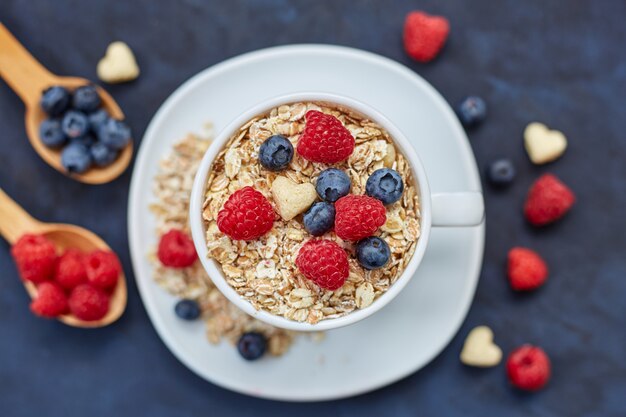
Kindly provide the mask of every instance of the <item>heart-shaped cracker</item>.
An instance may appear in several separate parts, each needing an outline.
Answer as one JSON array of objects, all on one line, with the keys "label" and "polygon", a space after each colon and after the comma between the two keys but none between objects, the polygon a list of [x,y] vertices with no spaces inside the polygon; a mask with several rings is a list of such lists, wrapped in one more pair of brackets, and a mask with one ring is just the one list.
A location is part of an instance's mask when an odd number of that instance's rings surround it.
[{"label": "heart-shaped cracker", "polygon": [[133,80],[137,78],[140,72],[133,53],[126,43],[118,41],[110,44],[107,49],[105,56],[99,62],[97,66],[97,74],[100,79],[108,83],[119,83]]},{"label": "heart-shaped cracker", "polygon": [[493,341],[493,332],[488,326],[478,326],[469,333],[465,341],[463,349],[460,355],[461,362],[469,366],[484,367],[490,367],[498,365],[502,358],[502,350]]},{"label": "heart-shaped cracker", "polygon": [[554,160],[561,156],[565,151],[567,147],[567,140],[564,134],[557,130],[551,130],[544,124],[533,122],[526,127],[524,134],[525,147],[531,160],[535,164],[544,164]]},{"label": "heart-shaped cracker", "polygon": [[316,199],[317,194],[314,185],[310,183],[297,184],[286,177],[278,176],[273,182],[271,188],[273,198],[281,218],[287,221],[292,219],[309,208]]},{"label": "heart-shaped cracker", "polygon": [[396,158],[396,151],[394,145],[390,143],[389,142],[386,146],[386,150],[385,155],[383,159],[383,165],[388,168],[392,168]]}]

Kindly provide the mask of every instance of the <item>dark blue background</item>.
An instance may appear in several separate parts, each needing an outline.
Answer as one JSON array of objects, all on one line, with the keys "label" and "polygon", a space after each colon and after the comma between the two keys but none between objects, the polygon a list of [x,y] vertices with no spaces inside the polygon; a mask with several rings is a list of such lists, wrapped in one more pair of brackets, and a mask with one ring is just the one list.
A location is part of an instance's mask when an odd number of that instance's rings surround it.
[{"label": "dark blue background", "polygon": [[[481,168],[495,157],[507,156],[514,160],[520,173],[513,188],[497,193],[487,189],[487,243],[484,267],[474,304],[460,333],[438,358],[417,374],[384,389],[349,400],[315,404],[287,404],[243,397],[204,382],[181,365],[161,343],[149,322],[130,274],[129,303],[125,316],[113,326],[96,331],[79,330],[33,317],[28,311],[28,299],[18,279],[5,242],[0,244],[0,416],[54,415],[171,416],[207,415],[342,416],[623,416],[626,412],[626,242],[625,238],[626,176],[626,127],[624,107],[626,96],[626,1],[487,0],[421,1],[330,0],[324,1],[239,0],[121,1],[1,0],[0,18],[52,72],[95,78],[95,66],[110,41],[121,39],[129,43],[136,53],[143,75],[135,82],[108,88],[124,109],[138,141],[157,107],[179,84],[202,69],[243,52],[280,44],[311,42],[341,44],[376,52],[404,63],[431,82],[453,104],[469,93],[481,95],[490,105],[489,119],[469,136]],[[43,220],[78,223],[102,235],[121,256],[127,273],[131,272],[126,235],[126,208],[130,171],[112,184],[88,187],[67,179],[44,164],[29,146],[24,133],[22,104],[6,85],[0,81],[0,186],[34,215]],[[548,388],[538,394],[524,395],[508,387],[502,366],[485,371],[462,367],[457,358],[467,331],[477,324],[490,324],[505,352],[526,341],[543,346],[552,359],[554,375]],[[540,231],[530,229],[522,219],[521,208],[527,188],[539,174],[552,170],[574,189],[580,201],[563,222]],[[452,29],[448,45],[439,59],[428,65],[414,64],[402,53],[401,30],[405,12],[419,8],[449,17]],[[533,294],[518,296],[509,291],[503,270],[507,249],[515,244],[534,247],[545,256],[552,271],[547,286]],[[536,119],[564,131],[570,141],[566,156],[546,167],[531,166],[521,144],[524,125]]]}]

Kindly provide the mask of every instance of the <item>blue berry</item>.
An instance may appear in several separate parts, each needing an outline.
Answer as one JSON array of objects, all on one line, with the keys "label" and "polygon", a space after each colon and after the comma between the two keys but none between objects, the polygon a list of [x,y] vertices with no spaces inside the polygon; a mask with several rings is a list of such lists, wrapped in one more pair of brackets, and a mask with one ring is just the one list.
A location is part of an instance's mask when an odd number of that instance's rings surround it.
[{"label": "blue berry", "polygon": [[284,137],[279,135],[274,135],[265,140],[261,145],[259,151],[259,160],[262,166],[271,171],[279,171],[284,169],[288,166],[292,159],[294,154],[294,148],[290,141]]},{"label": "blue berry", "polygon": [[335,168],[330,168],[321,172],[318,177],[316,185],[316,191],[320,198],[329,202],[334,202],[346,195],[350,192],[351,184],[349,177],[345,172]]},{"label": "blue berry", "polygon": [[500,159],[491,163],[487,168],[486,175],[488,180],[493,186],[500,187],[504,187],[510,185],[513,181],[515,177],[516,173],[515,167],[512,162],[508,159]]},{"label": "blue berry", "polygon": [[366,182],[366,194],[379,200],[385,205],[392,204],[400,199],[404,190],[403,180],[397,171],[387,168],[382,168],[373,172]]},{"label": "blue berry", "polygon": [[184,320],[190,321],[195,320],[200,317],[201,313],[200,307],[196,301],[191,299],[184,299],[177,302],[175,306],[175,314],[180,318]]},{"label": "blue berry", "polygon": [[95,86],[91,85],[88,85],[77,88],[74,92],[72,100],[72,107],[77,110],[87,113],[90,113],[95,111],[100,107],[101,103],[101,99],[97,90]]},{"label": "blue berry", "polygon": [[62,86],[52,86],[43,91],[40,103],[43,110],[49,115],[53,117],[59,116],[68,108],[71,98],[70,92]]},{"label": "blue berry", "polygon": [[238,351],[243,358],[250,361],[256,360],[263,356],[266,350],[267,346],[267,341],[264,335],[260,333],[254,332],[247,332],[242,335],[239,340],[237,346]]},{"label": "blue berry", "polygon": [[458,106],[457,110],[457,114],[462,124],[466,127],[472,127],[479,124],[486,118],[487,112],[487,107],[485,102],[482,98],[475,96],[469,96],[462,101]]},{"label": "blue berry", "polygon": [[107,111],[103,109],[100,109],[88,115],[89,122],[91,131],[97,134],[99,129],[103,124],[107,122],[110,117]]},{"label": "blue berry", "polygon": [[57,148],[65,144],[67,139],[63,132],[60,121],[56,119],[46,119],[40,124],[40,128],[39,132],[41,141],[47,146],[51,148]]},{"label": "blue berry", "polygon": [[118,150],[112,150],[102,143],[98,142],[91,146],[90,150],[92,158],[95,164],[100,167],[104,167],[109,165],[116,160],[118,154]]},{"label": "blue berry", "polygon": [[316,202],[311,207],[303,216],[303,221],[305,229],[313,236],[320,236],[332,229],[334,225],[335,215],[335,209],[332,203],[325,202]]},{"label": "blue berry", "polygon": [[100,141],[105,145],[113,149],[119,150],[125,147],[131,140],[131,132],[129,127],[125,122],[110,118],[103,124],[102,124],[97,133]]},{"label": "blue berry", "polygon": [[68,142],[73,143],[77,143],[81,144],[90,148],[92,146],[97,143],[97,140],[95,136],[91,133],[87,133],[85,136],[77,138],[72,139]]},{"label": "blue berry", "polygon": [[389,247],[385,241],[378,237],[368,237],[358,242],[356,246],[356,254],[357,260],[362,267],[369,270],[377,269],[386,265],[390,257],[390,251]]},{"label": "blue berry", "polygon": [[64,168],[70,173],[82,173],[89,169],[92,161],[88,147],[79,143],[71,143],[65,147],[61,153],[61,162]]},{"label": "blue berry", "polygon": [[64,133],[69,139],[73,139],[78,138],[84,136],[88,132],[89,128],[89,122],[86,115],[84,113],[77,111],[71,110],[66,112],[62,120],[62,128]]}]

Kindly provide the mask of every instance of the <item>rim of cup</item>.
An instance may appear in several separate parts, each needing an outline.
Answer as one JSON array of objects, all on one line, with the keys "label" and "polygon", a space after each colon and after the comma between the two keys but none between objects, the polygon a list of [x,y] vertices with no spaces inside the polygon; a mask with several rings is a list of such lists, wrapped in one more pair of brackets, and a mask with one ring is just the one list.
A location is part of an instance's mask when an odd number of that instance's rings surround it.
[{"label": "rim of cup", "polygon": [[[195,177],[191,195],[189,216],[192,236],[196,250],[204,268],[215,285],[229,301],[251,316],[273,326],[289,330],[305,332],[322,331],[343,327],[360,321],[376,313],[394,299],[410,281],[422,260],[428,243],[432,221],[430,189],[422,162],[406,137],[391,121],[378,111],[366,104],[346,96],[321,92],[301,92],[274,97],[259,103],[241,114],[226,126],[215,138],[203,157]],[[420,202],[420,233],[415,250],[405,269],[394,284],[368,307],[355,310],[343,316],[330,319],[324,319],[315,324],[299,322],[261,310],[255,309],[252,304],[236,292],[226,280],[218,262],[208,258],[205,223],[202,217],[202,207],[204,202],[207,178],[215,159],[226,143],[237,130],[252,118],[265,114],[277,106],[299,102],[311,102],[322,103],[331,107],[341,107],[362,115],[375,122],[388,132],[394,144],[406,158],[410,166]]]}]

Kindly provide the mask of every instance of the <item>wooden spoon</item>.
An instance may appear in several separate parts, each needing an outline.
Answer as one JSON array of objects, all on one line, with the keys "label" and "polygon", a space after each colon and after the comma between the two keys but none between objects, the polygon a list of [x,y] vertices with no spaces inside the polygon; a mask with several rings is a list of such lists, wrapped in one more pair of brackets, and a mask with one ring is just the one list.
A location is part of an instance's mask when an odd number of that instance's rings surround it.
[{"label": "wooden spoon", "polygon": [[[0,189],[0,233],[10,244],[14,244],[21,236],[27,233],[44,235],[48,239],[55,244],[58,250],[62,251],[69,248],[74,248],[86,252],[98,249],[111,250],[109,246],[97,235],[83,228],[74,225],[62,224],[43,223],[33,218]],[[127,301],[127,290],[124,273],[122,273],[111,297],[109,311],[102,319],[95,321],[83,321],[72,315],[64,315],[57,318],[62,322],[70,326],[88,328],[103,327],[115,321],[121,316],[125,309]],[[32,282],[24,281],[24,286],[32,299],[37,295],[37,288]]]},{"label": "wooden spoon", "polygon": [[[4,25],[0,22],[0,75],[16,93],[20,96],[26,107],[25,118],[26,130],[31,144],[39,155],[50,165],[58,171],[78,181],[91,184],[100,184],[110,182],[123,173],[131,161],[133,149],[131,141],[121,152],[117,159],[110,165],[106,167],[93,167],[84,173],[80,174],[70,174],[63,167],[60,160],[60,150],[47,148],[39,138],[39,128],[41,123],[47,116],[41,108],[39,103],[43,90],[54,85],[59,85],[72,90],[80,86],[91,84],[87,79],[75,77],[62,77],[52,74],[33,57],[8,30]],[[118,105],[108,93],[100,87],[96,86],[102,100],[103,108],[113,117],[117,119],[123,119],[124,115]]]}]

